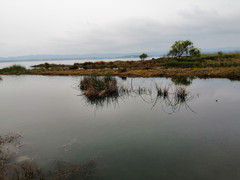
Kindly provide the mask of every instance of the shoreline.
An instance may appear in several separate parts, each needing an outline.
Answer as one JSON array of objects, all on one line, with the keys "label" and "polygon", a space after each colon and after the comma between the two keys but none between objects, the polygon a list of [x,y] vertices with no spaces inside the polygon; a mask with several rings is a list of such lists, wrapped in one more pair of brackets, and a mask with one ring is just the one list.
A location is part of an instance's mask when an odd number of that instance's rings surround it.
[{"label": "shoreline", "polygon": [[57,69],[50,70],[36,69],[23,71],[21,72],[5,72],[0,73],[0,75],[44,75],[55,76],[53,75],[62,76],[88,76],[92,75],[101,76],[108,74],[110,74],[114,76],[125,77],[155,77],[178,78],[185,77],[208,78],[227,78],[231,80],[240,80],[240,66],[236,66],[238,67],[229,67],[207,68],[163,68],[159,69],[155,68],[151,69],[137,69],[133,70],[129,69],[123,72],[119,71],[120,70],[106,69],[80,69],[68,70],[70,69],[62,70],[55,70]]}]

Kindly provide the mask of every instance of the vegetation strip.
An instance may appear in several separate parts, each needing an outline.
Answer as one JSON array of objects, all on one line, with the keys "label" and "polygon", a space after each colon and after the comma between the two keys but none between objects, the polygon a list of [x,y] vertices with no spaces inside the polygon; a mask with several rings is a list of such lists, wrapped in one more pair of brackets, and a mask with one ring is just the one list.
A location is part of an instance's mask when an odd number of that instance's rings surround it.
[{"label": "vegetation strip", "polygon": [[156,59],[135,61],[125,61],[103,62],[94,62],[76,63],[73,65],[65,65],[49,64],[47,63],[33,66],[34,69],[27,69],[21,66],[16,65],[6,68],[0,69],[0,75],[84,75],[82,76],[91,75],[102,76],[108,74],[116,76],[125,77],[169,77],[173,78],[182,77],[214,78],[227,78],[235,80],[240,80],[240,53],[232,53],[224,54],[220,52],[216,54],[206,54],[199,57],[186,57],[181,56],[181,58],[169,57],[164,57]]}]

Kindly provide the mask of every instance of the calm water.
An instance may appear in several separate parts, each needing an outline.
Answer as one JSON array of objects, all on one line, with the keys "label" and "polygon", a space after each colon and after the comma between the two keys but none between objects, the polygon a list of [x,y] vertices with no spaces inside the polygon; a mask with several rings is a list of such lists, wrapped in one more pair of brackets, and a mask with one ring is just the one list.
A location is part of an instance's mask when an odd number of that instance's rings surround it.
[{"label": "calm water", "polygon": [[210,79],[206,80],[196,79],[187,88],[189,94],[186,102],[178,104],[171,99],[172,93],[168,99],[156,98],[155,83],[164,86],[171,84],[170,92],[175,88],[171,79],[159,78],[136,78],[124,80],[119,79],[120,84],[136,89],[140,86],[152,90],[139,95],[137,90],[130,95],[126,95],[113,102],[97,105],[89,103],[78,88],[81,77],[39,76],[2,76],[3,80],[0,83],[0,133],[16,131],[21,132],[24,136],[21,141],[23,145],[18,156],[26,155],[31,158],[42,167],[48,167],[51,162],[57,160],[77,164],[95,157],[97,163],[95,174],[89,179],[98,180],[144,180],[148,179],[155,180],[199,180],[236,180],[240,179],[240,82],[223,79]]},{"label": "calm water", "polygon": [[0,60],[0,69],[14,65],[21,65],[27,68],[31,68],[31,66],[40,64],[47,63],[45,62],[52,64],[60,64],[73,65],[75,63],[93,62],[103,61],[107,62],[114,61],[127,61],[131,60],[135,61],[140,59],[138,58],[123,58],[119,59],[115,58],[113,59],[91,59],[73,60],[54,60],[36,61],[32,61],[8,62],[1,62]]}]

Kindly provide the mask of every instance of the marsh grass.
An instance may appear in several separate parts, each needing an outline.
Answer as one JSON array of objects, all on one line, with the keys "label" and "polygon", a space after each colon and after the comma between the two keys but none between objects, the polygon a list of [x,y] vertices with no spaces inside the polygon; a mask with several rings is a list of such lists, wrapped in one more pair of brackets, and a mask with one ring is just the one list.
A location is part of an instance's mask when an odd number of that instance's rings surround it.
[{"label": "marsh grass", "polygon": [[84,95],[88,97],[89,98],[100,98],[110,96],[118,96],[118,91],[117,80],[113,77],[112,76],[107,74],[103,77],[92,76],[88,77],[84,77],[82,81],[80,83],[80,89],[84,91]]},{"label": "marsh grass", "polygon": [[186,88],[179,86],[177,86],[175,92],[175,97],[177,102],[182,102],[186,101],[186,100],[188,93],[186,89]]},{"label": "marsh grass", "polygon": [[15,74],[19,73],[22,73],[27,71],[28,70],[24,67],[20,65],[14,65],[12,66],[0,69],[0,73],[17,73]]},{"label": "marsh grass", "polygon": [[224,53],[220,55],[218,54],[204,54],[200,57],[191,58],[189,57],[183,57],[179,60],[175,58],[166,57],[154,58],[150,60],[138,61],[124,61],[102,62],[94,62],[76,63],[73,65],[47,64],[48,63],[32,66],[35,68],[30,70],[19,69],[15,67],[7,68],[0,70],[0,74],[9,75],[18,75],[22,74],[37,75],[63,75],[65,76],[74,75],[91,76],[93,73],[98,76],[103,76],[107,73],[110,73],[115,76],[124,77],[169,77],[173,78],[186,77],[213,78],[227,78],[236,80],[240,79],[239,69],[240,67],[240,53]]},{"label": "marsh grass", "polygon": [[169,86],[166,85],[165,87],[161,87],[156,84],[155,83],[155,87],[157,92],[157,96],[161,97],[166,98],[168,97],[169,93],[170,86],[168,85]]},{"label": "marsh grass", "polygon": [[[97,70],[108,70],[115,71],[114,75],[119,74],[125,75],[134,73],[131,71],[135,70],[150,71],[155,70],[159,68],[179,68],[177,69],[184,68],[208,68],[210,67],[215,68],[240,67],[240,53],[225,53],[220,55],[217,53],[215,54],[202,54],[201,57],[182,57],[180,61],[178,58],[165,57],[161,57],[156,59],[154,58],[150,60],[138,61],[122,61],[104,62],[102,61],[98,62],[94,62],[74,63],[74,65],[66,65],[50,64],[46,63],[33,66],[33,67],[51,71],[54,75],[54,71],[64,71],[71,70],[72,74],[79,72],[80,74],[81,70],[85,70],[86,75],[86,71]],[[103,73],[99,74],[103,76]],[[61,72],[62,74],[65,72]]]},{"label": "marsh grass", "polygon": [[156,83],[155,85],[157,92],[157,96],[161,96],[159,97],[163,96],[163,91],[161,87],[159,87]]},{"label": "marsh grass", "polygon": [[123,99],[125,95],[129,95],[130,91],[127,87],[121,86],[120,87],[117,83],[117,79],[108,74],[106,74],[106,75],[102,77],[92,76],[85,77],[81,80],[80,84],[80,88],[83,92],[85,99],[88,104],[93,105],[97,107],[101,107],[113,105],[114,106],[118,104],[118,99],[121,98]]},{"label": "marsh grass", "polygon": [[196,112],[189,106],[188,102],[192,100],[193,98],[193,96],[187,91],[186,86],[176,85],[173,88],[171,84],[169,84],[164,87],[158,86],[160,85],[155,84],[156,91],[156,93],[157,91],[155,100],[153,100],[153,105],[151,109],[153,109],[157,104],[161,104],[163,111],[169,114],[171,114],[179,112],[182,107],[185,107],[185,109],[188,109],[194,113]]}]

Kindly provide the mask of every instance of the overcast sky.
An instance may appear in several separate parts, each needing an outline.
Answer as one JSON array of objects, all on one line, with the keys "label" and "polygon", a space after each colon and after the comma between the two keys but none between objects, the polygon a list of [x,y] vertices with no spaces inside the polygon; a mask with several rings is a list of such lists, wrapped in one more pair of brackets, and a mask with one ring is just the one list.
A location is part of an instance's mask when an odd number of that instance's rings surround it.
[{"label": "overcast sky", "polygon": [[37,54],[77,54],[100,53],[123,53],[158,52],[168,51],[171,45],[177,40],[184,40],[188,39],[193,41],[196,47],[203,49],[231,47],[240,47],[240,0],[134,0],[0,0],[0,56],[4,57]]}]

